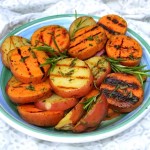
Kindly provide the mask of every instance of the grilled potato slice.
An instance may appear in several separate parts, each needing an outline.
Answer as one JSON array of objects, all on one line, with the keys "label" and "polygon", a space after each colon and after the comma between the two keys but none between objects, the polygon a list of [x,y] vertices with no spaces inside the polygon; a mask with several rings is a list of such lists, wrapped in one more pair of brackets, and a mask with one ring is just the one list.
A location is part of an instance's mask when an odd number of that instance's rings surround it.
[{"label": "grilled potato slice", "polygon": [[107,37],[104,31],[100,26],[96,25],[92,25],[81,29],[76,32],[74,37],[71,41],[70,43],[70,47],[68,51],[68,52],[72,57],[76,57],[82,60],[88,59],[89,58],[93,56],[99,51],[103,50],[103,46],[104,47],[107,40]]},{"label": "grilled potato slice", "polygon": [[64,27],[57,25],[48,25],[50,26],[46,26],[38,29],[32,34],[31,40],[31,44],[34,46],[38,46],[45,45],[45,44],[53,48],[54,49],[56,50],[54,51],[61,52],[65,51],[69,48],[70,40],[69,34],[68,32]]},{"label": "grilled potato slice", "polygon": [[123,113],[130,112],[132,111],[140,105],[143,101],[143,96],[144,92],[141,84],[139,80],[133,75],[121,73],[112,73],[108,75],[107,76],[104,81],[101,85],[100,88],[102,93],[104,93],[107,99],[109,105],[116,110]]},{"label": "grilled potato slice", "polygon": [[14,36],[10,36],[5,39],[2,44],[1,47],[2,61],[5,66],[9,68],[8,55],[9,51],[10,51],[18,47],[20,47],[26,45],[30,45],[30,44],[29,40],[20,36],[12,35]]},{"label": "grilled potato slice", "polygon": [[81,29],[88,26],[93,25],[97,24],[96,23],[96,22],[92,17],[88,16],[82,16],[80,17],[79,17],[73,21],[71,25],[70,24],[69,33],[71,38],[73,38],[76,32]]},{"label": "grilled potato slice", "polygon": [[110,15],[106,15],[102,17],[99,19],[98,24],[104,29],[108,39],[112,36],[114,35],[125,34],[127,29],[127,22],[121,17],[117,15],[113,14],[108,14]]},{"label": "grilled potato slice", "polygon": [[93,77],[90,69],[87,64],[83,61],[75,58],[68,58],[58,61],[54,69],[50,73],[50,83],[55,93],[63,97],[72,97],[77,98],[81,97],[85,95],[92,89],[93,85]]},{"label": "grilled potato slice", "polygon": [[109,74],[111,71],[111,67],[109,62],[105,60],[105,57],[99,56],[94,56],[96,57],[92,57],[85,61],[87,63],[91,70],[94,77],[94,82],[97,87],[99,87],[101,83],[102,83],[108,73]]},{"label": "grilled potato slice", "polygon": [[143,51],[141,45],[133,38],[126,35],[114,35],[116,36],[112,36],[108,41],[106,45],[106,52],[108,56],[108,57],[116,59],[120,58],[124,61],[119,62],[123,65],[128,66],[135,66],[139,65],[141,60]]},{"label": "grilled potato slice", "polygon": [[46,58],[48,58],[48,56],[45,52],[41,51],[34,50],[29,46],[22,46],[24,47],[17,48],[11,51],[10,50],[9,59],[10,63],[10,68],[14,76],[20,81],[24,83],[39,83],[45,81],[47,77],[47,75],[50,65],[47,65],[42,67],[39,65],[45,63]]},{"label": "grilled potato slice", "polygon": [[26,84],[19,81],[13,76],[12,76],[10,80],[8,82],[6,86],[6,92],[12,102],[19,104],[24,104],[39,101],[37,100],[42,100],[47,98],[51,96],[52,94],[51,89],[48,78],[45,82],[44,82],[37,84],[30,84],[32,83]]},{"label": "grilled potato slice", "polygon": [[42,110],[53,110],[51,111],[65,110],[69,109],[73,107],[78,103],[78,99],[74,98],[64,98],[57,95],[53,93],[50,97],[43,100],[37,101],[35,104],[36,107]]}]

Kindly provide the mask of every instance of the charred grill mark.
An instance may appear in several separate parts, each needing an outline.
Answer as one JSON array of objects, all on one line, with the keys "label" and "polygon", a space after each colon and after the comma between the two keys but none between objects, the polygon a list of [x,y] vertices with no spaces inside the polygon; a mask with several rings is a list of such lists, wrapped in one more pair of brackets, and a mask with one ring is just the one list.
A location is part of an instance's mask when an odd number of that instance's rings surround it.
[{"label": "charred grill mark", "polygon": [[46,73],[43,67],[42,66],[40,67],[41,64],[40,63],[37,58],[37,62],[40,69],[43,75],[42,74],[42,79],[45,77]]},{"label": "charred grill mark", "polygon": [[[69,65],[65,64],[56,64],[56,66],[61,67],[62,66],[66,67],[70,67],[70,63]],[[89,67],[85,66],[75,66],[77,65],[73,66],[73,68],[83,68],[87,69]]]},{"label": "charred grill mark", "polygon": [[[17,50],[19,55],[21,56],[21,60],[24,60],[24,58],[21,54],[21,50],[18,48]],[[22,62],[25,64],[25,65],[27,69],[30,76],[32,75],[25,61]]]},{"label": "charred grill mark", "polygon": [[106,84],[108,84],[114,86],[120,85],[121,86],[128,86],[130,88],[135,89],[139,89],[139,85],[137,85],[137,84],[133,82],[134,83],[129,83],[125,81],[119,80],[113,77],[107,77],[104,82]]},{"label": "charred grill mark", "polygon": [[93,28],[88,30],[82,34],[79,35],[73,38],[74,41],[75,39],[81,37],[82,35],[94,30],[99,27],[97,26],[99,25],[95,25]]},{"label": "charred grill mark", "polygon": [[105,25],[99,22],[98,24],[104,29],[106,30],[111,34],[116,35],[121,33],[116,31],[115,31],[109,28]]},{"label": "charred grill mark", "polygon": [[[88,42],[87,36],[86,38],[81,40],[80,42],[75,45],[71,47],[70,48],[70,49],[75,47],[81,44],[86,42],[87,40]],[[91,36],[94,37],[102,33],[101,32],[101,31],[93,35]],[[100,42],[100,39],[99,40]]]},{"label": "charred grill mark", "polygon": [[120,45],[119,58],[121,55],[121,50],[124,40],[123,38]]},{"label": "charred grill mark", "polygon": [[[43,31],[41,31],[40,34],[39,38],[39,42],[44,43],[43,35]],[[38,42],[38,44],[39,44],[39,43]]]},{"label": "charred grill mark", "polygon": [[[84,80],[89,79],[89,77],[79,76],[71,76],[75,79],[84,79],[82,80],[86,79]],[[49,76],[54,77],[64,78],[64,76],[63,76],[59,74],[52,74]],[[70,76],[65,76],[65,79],[66,78],[70,78]]]},{"label": "charred grill mark", "polygon": [[105,89],[101,89],[101,90],[105,95],[107,98],[112,98],[117,100],[120,101],[126,102],[135,103],[139,101],[139,97],[136,96],[132,94],[132,97],[130,93],[127,93],[127,95],[123,95],[121,92],[117,91],[110,90],[103,88]]},{"label": "charred grill mark", "polygon": [[112,21],[114,24],[118,24],[119,23],[117,19],[112,19]]},{"label": "charred grill mark", "polygon": [[123,24],[119,23],[118,25],[121,27],[127,27]]},{"label": "charred grill mark", "polygon": [[80,53],[86,49],[88,48],[86,46],[85,48],[78,50],[78,53]]},{"label": "charred grill mark", "polygon": [[112,18],[108,16],[107,19],[111,21],[115,24],[119,24],[117,25],[121,27],[127,27],[123,24],[118,22],[120,21],[114,18]]}]

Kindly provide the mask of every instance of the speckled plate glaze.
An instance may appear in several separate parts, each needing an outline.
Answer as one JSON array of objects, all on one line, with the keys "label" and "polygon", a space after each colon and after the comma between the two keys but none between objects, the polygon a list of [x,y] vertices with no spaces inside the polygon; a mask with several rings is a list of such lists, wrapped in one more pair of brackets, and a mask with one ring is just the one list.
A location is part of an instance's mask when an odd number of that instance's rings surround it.
[{"label": "speckled plate glaze", "polygon": [[[0,83],[1,87],[0,92],[0,117],[4,119],[9,125],[18,130],[24,133],[37,138],[40,139],[48,141],[56,142],[69,143],[80,143],[94,141],[106,138],[117,134],[123,131],[132,126],[136,123],[143,117],[144,117],[150,108],[150,93],[149,91],[150,87],[149,78],[148,78],[146,83],[145,84],[145,92],[144,101],[141,106],[132,112],[125,115],[122,115],[117,118],[114,119],[109,121],[103,121],[98,129],[92,132],[76,134],[71,132],[57,131],[52,128],[43,128],[31,125],[22,120],[18,113],[16,109],[16,107],[9,99],[5,92],[5,87],[12,74],[11,73],[7,68],[3,66],[1,59],[0,62]],[[68,14],[66,15],[62,15],[50,16],[32,21],[18,28],[17,28],[8,34],[7,36],[14,35],[19,35],[29,39],[34,31],[39,28],[46,25],[56,24],[59,25],[69,28],[71,22],[75,19],[73,14]],[[135,39],[139,41],[143,48],[143,57],[141,63],[147,65],[147,69],[150,68],[150,49],[149,45],[145,42],[143,38],[141,37],[131,29],[127,29],[127,35],[134,37]],[[96,19],[100,17],[92,16]]]}]

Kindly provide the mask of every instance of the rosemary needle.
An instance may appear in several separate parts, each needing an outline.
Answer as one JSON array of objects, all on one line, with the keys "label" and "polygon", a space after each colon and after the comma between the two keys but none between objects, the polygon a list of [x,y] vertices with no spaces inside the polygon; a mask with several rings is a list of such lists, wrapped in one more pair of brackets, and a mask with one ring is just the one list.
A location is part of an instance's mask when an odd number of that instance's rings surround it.
[{"label": "rosemary needle", "polygon": [[45,63],[41,64],[40,67],[50,64],[51,66],[49,72],[48,70],[49,73],[54,70],[55,67],[58,61],[68,57],[66,53],[67,52],[60,53],[62,52],[57,52],[56,50],[49,46],[45,45],[46,46],[40,46],[35,48],[36,50],[48,52],[51,54],[51,57],[47,58]]},{"label": "rosemary needle", "polygon": [[133,75],[137,76],[143,86],[143,76],[148,77],[150,77],[150,74],[146,74],[149,72],[150,72],[150,70],[145,70],[143,69],[147,66],[146,65],[136,66],[132,67],[124,66],[120,64],[120,61],[124,61],[121,59],[115,59],[106,57],[106,60],[110,63],[111,67],[114,72],[120,72],[129,74],[133,74]]}]

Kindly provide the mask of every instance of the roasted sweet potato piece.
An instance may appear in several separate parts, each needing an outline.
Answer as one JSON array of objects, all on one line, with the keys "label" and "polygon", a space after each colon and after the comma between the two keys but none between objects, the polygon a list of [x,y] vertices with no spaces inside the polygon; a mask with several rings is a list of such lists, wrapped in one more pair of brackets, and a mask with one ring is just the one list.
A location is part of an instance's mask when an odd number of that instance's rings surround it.
[{"label": "roasted sweet potato piece", "polygon": [[139,80],[133,75],[121,73],[112,73],[108,75],[107,76],[104,81],[101,85],[100,88],[102,93],[105,94],[106,97],[109,105],[116,110],[123,113],[130,112],[137,108],[143,101],[143,96],[144,92],[141,84]]},{"label": "roasted sweet potato piece", "polygon": [[34,106],[36,105],[30,104],[25,104],[27,105],[23,105],[17,106],[17,109],[19,113],[22,118],[23,119],[27,122],[34,125],[39,126],[46,127],[51,126],[55,126],[64,116],[64,111],[44,111],[39,109]]},{"label": "roasted sweet potato piece", "polygon": [[121,34],[125,34],[127,29],[127,22],[120,16],[113,14],[108,14],[110,15],[106,15],[100,18],[98,22],[99,26],[100,26],[104,29],[106,34],[108,38],[108,40],[111,36]]},{"label": "roasted sweet potato piece", "polygon": [[48,57],[48,56],[45,52],[41,51],[39,51],[35,50],[28,46],[24,46],[15,49],[10,52],[9,57],[10,64],[10,68],[14,76],[20,81],[24,83],[39,83],[45,81],[47,78],[48,71],[50,67],[50,65],[46,65],[42,67],[40,65],[44,63]]},{"label": "roasted sweet potato piece", "polygon": [[103,46],[104,47],[107,40],[106,33],[105,35],[104,29],[97,25],[92,25],[81,29],[76,32],[74,37],[71,41],[70,43],[70,47],[68,51],[69,55],[73,56],[71,57],[76,57],[82,60],[88,59],[89,58],[93,56],[99,51],[103,50]]},{"label": "roasted sweet potato piece", "polygon": [[51,89],[48,78],[45,82],[44,82],[37,84],[30,84],[32,83],[26,84],[19,81],[13,76],[8,82],[6,86],[6,92],[8,95],[11,101],[18,104],[23,104],[28,103],[35,102],[41,99],[41,100],[47,98],[52,95]]},{"label": "roasted sweet potato piece", "polygon": [[121,64],[127,66],[135,66],[139,65],[140,62],[142,57],[142,48],[140,44],[133,38],[125,35],[114,35],[116,36],[112,36],[108,41],[106,45],[106,52],[108,56],[108,57],[116,59],[122,59]]},{"label": "roasted sweet potato piece", "polygon": [[36,46],[47,45],[51,47],[57,51],[62,52],[67,50],[69,46],[70,42],[70,39],[68,31],[63,27],[58,25],[48,25],[50,26],[46,26],[38,29],[32,34],[31,40],[31,44],[34,46]]}]

